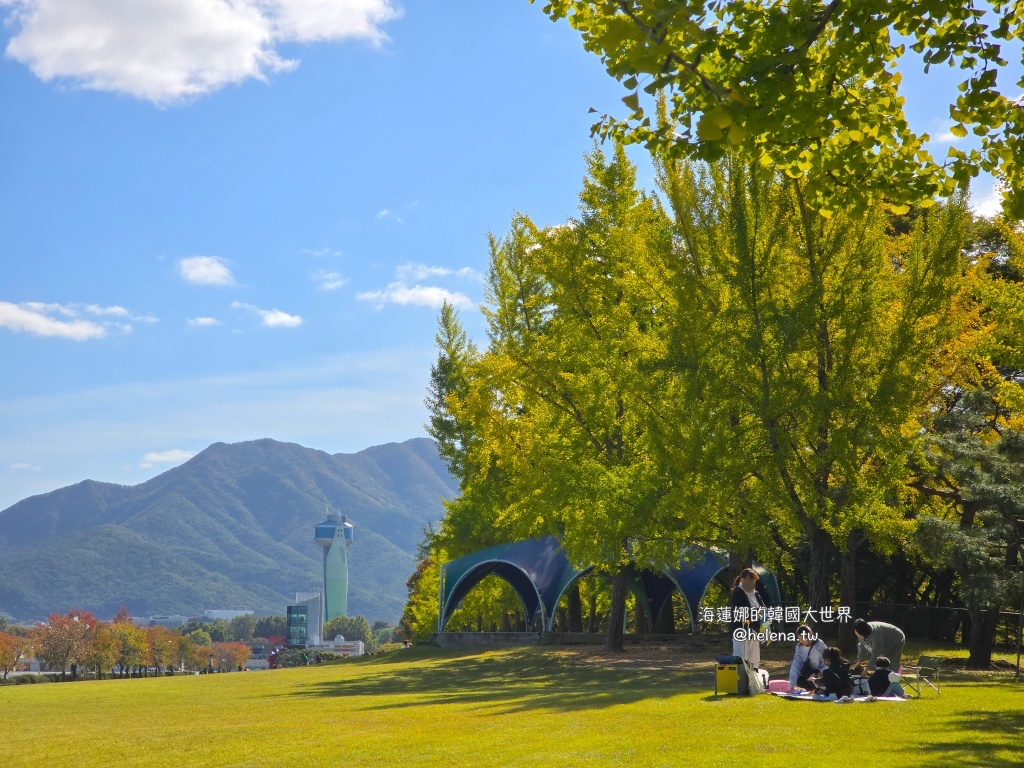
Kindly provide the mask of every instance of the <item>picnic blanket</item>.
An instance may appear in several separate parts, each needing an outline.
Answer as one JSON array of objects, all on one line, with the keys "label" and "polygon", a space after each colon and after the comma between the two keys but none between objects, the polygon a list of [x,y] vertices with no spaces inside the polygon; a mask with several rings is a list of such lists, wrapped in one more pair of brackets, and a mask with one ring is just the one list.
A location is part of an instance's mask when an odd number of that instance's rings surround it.
[{"label": "picnic blanket", "polygon": [[877,697],[869,696],[847,697],[838,698],[835,694],[824,696],[814,693],[808,692],[788,692],[774,691],[770,694],[790,700],[842,703],[861,703],[884,702],[904,702],[908,699],[897,697]]}]

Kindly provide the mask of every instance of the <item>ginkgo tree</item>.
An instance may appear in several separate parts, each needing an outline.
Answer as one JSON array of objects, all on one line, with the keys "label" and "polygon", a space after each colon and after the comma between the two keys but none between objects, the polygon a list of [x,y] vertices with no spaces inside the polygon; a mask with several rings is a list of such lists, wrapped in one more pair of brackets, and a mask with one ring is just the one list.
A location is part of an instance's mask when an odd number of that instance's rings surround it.
[{"label": "ginkgo tree", "polygon": [[[503,541],[545,534],[557,536],[576,565],[597,567],[613,577],[608,646],[620,646],[628,564],[655,568],[677,562],[687,543],[751,551],[803,573],[812,606],[833,604],[837,551],[851,567],[856,549],[867,541],[884,553],[907,543],[912,525],[910,458],[919,444],[924,418],[954,366],[971,363],[964,340],[979,327],[981,266],[962,249],[970,216],[963,193],[902,223],[881,204],[821,217],[807,204],[807,182],[755,167],[738,153],[708,164],[683,160],[658,161],[663,204],[636,189],[634,168],[619,145],[610,159],[598,150],[589,157],[579,219],[543,230],[519,214],[506,238],[493,241],[486,306],[489,346],[459,368],[459,386],[434,402],[473,439],[461,443],[462,496],[449,504],[435,541],[453,549],[489,535]],[[841,596],[850,604],[856,574],[845,568]]]},{"label": "ginkgo tree", "polygon": [[664,393],[650,397],[659,384],[658,362],[664,358],[663,303],[670,300],[665,264],[672,251],[669,221],[655,200],[637,190],[635,169],[620,146],[609,159],[598,150],[589,157],[579,218],[560,228],[539,229],[526,216],[517,216],[507,237],[492,241],[486,314],[489,330],[489,349],[464,369],[466,385],[451,392],[442,405],[453,415],[446,423],[472,424],[473,440],[467,444],[461,498],[451,503],[437,538],[452,551],[464,537],[458,534],[481,530],[510,539],[550,534],[558,536],[574,564],[596,566],[613,578],[608,645],[621,648],[628,570],[634,560],[661,566],[678,560],[684,534],[674,511],[658,504],[666,488],[652,459],[648,413],[659,410]]},{"label": "ginkgo tree", "polygon": [[[648,145],[663,156],[715,161],[736,150],[750,160],[805,181],[809,205],[825,214],[847,205],[862,208],[873,200],[887,202],[896,213],[950,194],[981,171],[991,173],[1006,183],[1006,208],[1018,219],[1024,214],[1024,106],[1020,101],[1024,80],[1013,81],[1005,56],[1024,31],[1024,6],[1017,0],[962,3],[957,0],[712,0],[546,0],[543,10],[554,20],[566,18],[581,34],[586,49],[600,56],[608,72],[627,88],[624,115],[604,115],[594,128],[600,135]],[[964,76],[948,106],[954,136],[976,136],[976,149],[950,148],[947,158],[934,158],[927,147],[929,135],[912,130],[906,117],[901,68],[913,66],[925,69],[948,66]],[[671,122],[654,121],[645,94],[666,94]]]},{"label": "ginkgo tree", "polygon": [[[741,521],[752,515],[782,548],[806,545],[807,561],[795,564],[807,575],[810,605],[825,606],[833,600],[832,552],[854,549],[866,540],[887,551],[907,541],[911,473],[907,462],[918,444],[924,415],[937,399],[946,368],[962,363],[956,346],[975,331],[978,309],[971,290],[978,271],[962,252],[970,216],[963,194],[919,216],[906,234],[894,231],[892,217],[878,204],[856,214],[841,210],[828,219],[814,214],[806,204],[806,185],[783,175],[759,173],[735,155],[708,165],[673,160],[660,165],[659,178],[673,214],[680,263],[673,286],[678,295],[668,362],[686,387],[685,396],[666,403],[676,422],[693,426],[667,442],[666,451],[677,452],[703,484],[718,485],[721,499]],[[687,434],[699,436],[699,445],[687,447]],[[841,587],[853,588],[851,572]]]}]

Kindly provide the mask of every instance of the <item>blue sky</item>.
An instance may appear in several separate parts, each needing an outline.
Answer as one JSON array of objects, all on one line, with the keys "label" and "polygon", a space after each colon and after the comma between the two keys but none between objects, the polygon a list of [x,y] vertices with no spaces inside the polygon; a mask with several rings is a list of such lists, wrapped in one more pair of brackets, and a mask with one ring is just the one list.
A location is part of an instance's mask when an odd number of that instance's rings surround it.
[{"label": "blue sky", "polygon": [[[385,0],[1,0],[0,116],[0,359],[0,510],[22,498],[88,478],[134,485],[184,460],[213,442],[272,437],[334,453],[421,435],[437,308],[444,297],[458,304],[471,335],[483,338],[480,314],[489,230],[501,236],[518,209],[542,224],[557,224],[574,213],[592,119],[588,108],[621,113],[621,91],[565,23],[553,24],[525,0],[454,0],[400,4]],[[945,96],[953,77],[907,73],[912,123],[933,133],[939,153],[949,124]],[[975,201],[992,209],[991,181],[980,182]]]}]

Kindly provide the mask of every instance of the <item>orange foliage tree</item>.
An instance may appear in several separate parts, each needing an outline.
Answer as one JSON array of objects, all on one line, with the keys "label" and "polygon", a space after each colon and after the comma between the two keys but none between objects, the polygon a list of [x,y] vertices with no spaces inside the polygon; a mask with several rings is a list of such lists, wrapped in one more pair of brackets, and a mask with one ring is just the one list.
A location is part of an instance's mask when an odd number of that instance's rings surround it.
[{"label": "orange foliage tree", "polygon": [[0,632],[0,670],[2,670],[4,679],[6,680],[10,671],[14,669],[17,663],[27,650],[28,642],[26,638],[7,633]]},{"label": "orange foliage tree", "polygon": [[71,667],[78,664],[88,655],[91,636],[99,621],[90,612],[74,609],[64,615],[51,613],[48,624],[39,624],[34,631],[36,656],[42,660],[52,669],[61,671],[62,675]]},{"label": "orange foliage tree", "polygon": [[163,626],[152,626],[146,631],[151,662],[157,669],[172,665],[176,660],[180,635]]},{"label": "orange foliage tree", "polygon": [[251,656],[251,649],[247,644],[240,642],[223,642],[213,644],[213,654],[220,671],[229,671],[241,667]]}]

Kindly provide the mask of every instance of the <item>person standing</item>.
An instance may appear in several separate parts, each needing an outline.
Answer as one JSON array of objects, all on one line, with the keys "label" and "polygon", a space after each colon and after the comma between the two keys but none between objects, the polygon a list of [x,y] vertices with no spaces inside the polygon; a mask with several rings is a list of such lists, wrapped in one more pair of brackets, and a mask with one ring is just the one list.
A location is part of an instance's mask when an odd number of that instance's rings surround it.
[{"label": "person standing", "polygon": [[905,644],[905,635],[903,631],[894,625],[883,622],[869,622],[863,619],[857,619],[854,625],[855,634],[858,639],[858,649],[857,662],[867,660],[866,667],[870,670],[874,670],[876,666],[876,661],[879,656],[886,656],[890,661],[892,668],[899,671],[901,659]]},{"label": "person standing", "polygon": [[[729,607],[733,620],[730,625],[730,630],[733,640],[733,655],[738,656],[750,663],[753,668],[758,669],[760,661],[760,644],[756,635],[758,628],[765,617],[765,607],[757,593],[755,586],[759,575],[751,568],[745,568],[740,572],[730,597]],[[749,630],[748,634],[755,635],[738,641],[735,632],[740,629]]]}]

